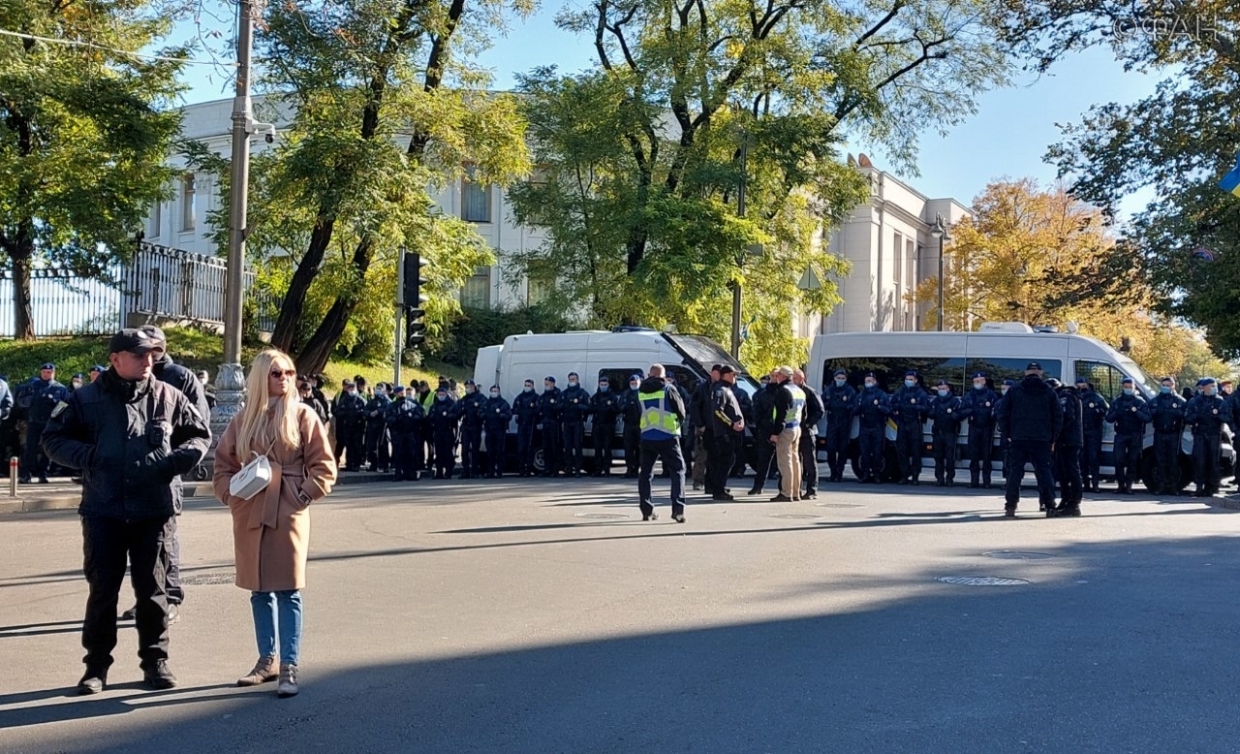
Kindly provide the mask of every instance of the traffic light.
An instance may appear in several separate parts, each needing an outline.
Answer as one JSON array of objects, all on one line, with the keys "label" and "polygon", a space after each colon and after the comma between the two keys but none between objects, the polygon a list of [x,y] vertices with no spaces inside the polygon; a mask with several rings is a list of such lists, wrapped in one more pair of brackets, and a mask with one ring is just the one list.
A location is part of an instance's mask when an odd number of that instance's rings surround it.
[{"label": "traffic light", "polygon": [[405,253],[404,258],[403,298],[406,322],[405,331],[406,348],[413,348],[424,342],[425,338],[426,325],[422,320],[426,314],[423,305],[429,298],[422,291],[422,286],[427,282],[423,276],[423,261],[419,255],[414,253]]}]

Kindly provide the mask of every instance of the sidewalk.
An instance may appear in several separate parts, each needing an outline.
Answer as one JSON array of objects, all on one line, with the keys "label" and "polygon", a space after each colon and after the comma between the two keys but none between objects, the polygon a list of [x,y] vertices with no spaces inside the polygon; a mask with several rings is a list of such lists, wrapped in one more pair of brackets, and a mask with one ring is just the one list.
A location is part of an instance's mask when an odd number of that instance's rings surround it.
[{"label": "sidewalk", "polygon": [[[73,483],[66,477],[52,477],[49,484],[18,484],[16,497],[9,497],[7,483],[0,492],[0,515],[58,510],[72,510],[78,507],[81,497],[81,486]],[[392,481],[392,473],[347,472],[341,471],[337,485],[346,485]],[[211,497],[213,493],[210,482],[183,479],[185,498]]]}]

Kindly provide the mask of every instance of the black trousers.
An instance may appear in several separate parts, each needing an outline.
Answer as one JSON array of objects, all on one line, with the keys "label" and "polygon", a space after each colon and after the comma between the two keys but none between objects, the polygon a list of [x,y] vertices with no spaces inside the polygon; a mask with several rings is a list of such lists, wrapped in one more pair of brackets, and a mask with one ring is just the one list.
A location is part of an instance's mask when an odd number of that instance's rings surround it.
[{"label": "black trousers", "polygon": [[678,437],[662,440],[643,440],[640,446],[640,460],[638,484],[639,498],[639,507],[645,516],[653,512],[652,491],[654,474],[653,469],[656,460],[660,460],[664,471],[671,478],[671,504],[673,516],[683,514],[686,503],[684,496],[685,474],[685,466]]},{"label": "black trousers", "polygon": [[879,470],[882,462],[883,444],[885,440],[884,431],[880,429],[862,429],[859,436],[859,461],[858,465],[861,473],[861,481],[871,479],[878,480]]},{"label": "black trousers", "polygon": [[482,428],[481,424],[463,424],[460,431],[461,465],[463,475],[476,475],[481,473],[482,465],[481,452]]},{"label": "black trousers", "polygon": [[731,432],[722,432],[717,430],[714,434],[707,436],[710,442],[705,481],[705,490],[712,494],[723,494],[734,463],[734,444]]},{"label": "black trousers", "polygon": [[897,431],[896,444],[899,467],[903,479],[915,480],[920,476],[922,465],[923,433],[921,424],[899,424]]},{"label": "black trousers", "polygon": [[41,445],[41,436],[45,428],[45,423],[28,422],[25,447],[21,461],[21,476],[26,477],[45,477],[48,472],[49,460],[42,450]]},{"label": "black trousers", "polygon": [[1087,432],[1084,436],[1084,444],[1082,448],[1081,460],[1083,483],[1086,489],[1091,489],[1100,483],[1100,472],[1102,437],[1101,433],[1093,434]]},{"label": "black trousers", "polygon": [[546,474],[553,476],[559,473],[561,469],[562,445],[559,422],[543,422],[542,447]]},{"label": "black trousers", "polygon": [[935,475],[936,481],[954,481],[956,472],[957,434],[947,435],[933,435],[933,441],[935,464]]},{"label": "black trousers", "polygon": [[825,441],[826,439],[827,462],[831,477],[837,480],[841,479],[848,459],[849,438],[851,427],[851,421],[841,419],[837,420],[828,418]]},{"label": "black trousers", "polygon": [[1212,494],[1219,491],[1221,472],[1220,460],[1221,454],[1221,433],[1202,433],[1194,432],[1193,437],[1193,453],[1195,482],[1198,490]]},{"label": "black trousers", "polygon": [[524,423],[518,423],[517,432],[517,464],[519,473],[534,473],[534,441],[535,425],[532,421]]},{"label": "black trousers", "polygon": [[640,466],[640,449],[641,431],[638,423],[625,421],[623,434],[626,474],[636,474]]},{"label": "black trousers", "polygon": [[819,481],[819,471],[816,454],[816,445],[817,435],[806,432],[804,427],[799,439],[798,451],[800,455],[802,468],[802,477],[806,495],[815,494]]},{"label": "black trousers", "polygon": [[358,424],[341,426],[338,422],[337,429],[337,443],[336,452],[338,461],[343,452],[347,471],[358,471],[365,460],[364,455],[364,427]]},{"label": "black trousers", "polygon": [[435,472],[446,478],[450,478],[455,468],[455,457],[454,448],[457,439],[454,431],[435,432],[434,439],[435,461]]},{"label": "black trousers", "polygon": [[367,461],[372,469],[377,468],[386,468],[390,462],[390,453],[388,445],[389,438],[386,425],[382,422],[376,423],[367,423],[364,438],[367,457]]},{"label": "black trousers", "polygon": [[761,493],[775,463],[775,445],[769,441],[770,432],[763,428],[756,439],[756,458],[755,477],[753,486],[754,494]]},{"label": "black trousers", "polygon": [[992,472],[992,461],[994,445],[994,428],[990,425],[979,425],[974,427],[971,421],[968,433],[968,450],[970,458],[970,472],[971,482],[975,484],[979,483],[979,473],[981,483],[987,485],[991,484]]},{"label": "black trousers", "polygon": [[1048,508],[1053,507],[1055,503],[1055,494],[1050,443],[1042,441],[1023,441],[1013,440],[1010,444],[1008,458],[1009,472],[1006,479],[1005,499],[1007,508],[1015,508],[1020,499],[1020,489],[1026,463],[1033,463],[1040,503]]},{"label": "black trousers", "polygon": [[169,534],[167,546],[168,552],[168,560],[166,584],[167,600],[170,605],[181,605],[184,600],[184,590],[181,581],[179,562],[179,537],[177,525],[179,518],[175,515],[169,519]]},{"label": "black trousers", "polygon": [[412,480],[418,468],[415,462],[415,448],[419,443],[416,433],[411,431],[404,432],[400,431],[391,431],[392,451],[392,463],[396,480]]},{"label": "black trousers", "polygon": [[578,473],[583,469],[584,421],[569,421],[565,420],[562,425],[565,468],[567,472]]},{"label": "black trousers", "polygon": [[615,421],[609,422],[598,422],[593,427],[593,438],[595,473],[610,475],[612,463],[612,450],[617,426]]},{"label": "black trousers", "polygon": [[135,619],[141,664],[145,668],[168,656],[167,591],[167,572],[170,556],[168,546],[171,539],[170,516],[133,521],[85,515],[82,519],[84,551],[84,571],[89,589],[81,643],[86,651],[84,660],[89,670],[104,671],[113,663],[112,653],[117,643],[117,616],[119,593],[128,562],[136,603]]},{"label": "black trousers", "polygon": [[1181,433],[1167,432],[1156,432],[1154,438],[1154,446],[1156,473],[1154,482],[1157,489],[1163,491],[1168,491],[1173,494],[1179,491],[1180,466],[1179,462]]},{"label": "black trousers", "polygon": [[1057,445],[1054,451],[1055,469],[1055,477],[1058,482],[1060,493],[1061,506],[1066,508],[1079,507],[1083,496],[1083,484],[1080,466],[1081,448],[1076,446],[1069,446]]},{"label": "black trousers", "polygon": [[1131,433],[1116,433],[1114,440],[1114,450],[1116,478],[1120,490],[1129,490],[1139,476],[1139,468],[1143,435]]},{"label": "black trousers", "polygon": [[498,424],[496,425],[488,425],[484,427],[486,448],[485,463],[485,471],[495,476],[502,476],[505,464],[507,436],[507,425]]}]

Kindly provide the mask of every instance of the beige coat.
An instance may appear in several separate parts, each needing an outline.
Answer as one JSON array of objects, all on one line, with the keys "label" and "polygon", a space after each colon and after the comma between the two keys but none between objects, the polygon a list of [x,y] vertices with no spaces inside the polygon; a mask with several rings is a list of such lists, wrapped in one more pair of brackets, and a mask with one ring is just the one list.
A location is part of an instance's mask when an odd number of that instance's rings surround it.
[{"label": "beige coat", "polygon": [[215,459],[213,484],[216,497],[232,510],[237,587],[251,591],[280,591],[304,588],[310,533],[309,505],[298,498],[301,491],[314,501],[329,494],[337,478],[337,469],[325,428],[310,406],[298,402],[297,416],[302,442],[295,449],[278,445],[267,455],[272,465],[272,480],[267,488],[247,501],[229,494],[230,480],[245,463],[236,453],[238,416],[232,421],[218,444]]}]

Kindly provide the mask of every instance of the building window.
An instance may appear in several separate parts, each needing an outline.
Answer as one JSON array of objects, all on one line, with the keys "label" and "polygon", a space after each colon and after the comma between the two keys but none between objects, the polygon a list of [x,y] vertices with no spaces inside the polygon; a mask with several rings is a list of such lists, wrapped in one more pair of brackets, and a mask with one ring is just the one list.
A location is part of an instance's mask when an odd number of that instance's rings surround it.
[{"label": "building window", "polygon": [[491,202],[492,188],[490,184],[483,184],[474,180],[474,170],[470,168],[461,183],[461,194],[462,198],[461,211],[461,218],[467,222],[486,223],[491,223]]},{"label": "building window", "polygon": [[153,207],[151,217],[149,223],[149,227],[148,238],[159,239],[162,234],[162,215],[163,209],[162,202],[156,202]]},{"label": "building window", "polygon": [[490,308],[491,278],[491,267],[484,267],[476,270],[474,275],[467,279],[461,292],[460,302],[463,307],[481,309]]},{"label": "building window", "polygon": [[550,273],[531,271],[527,278],[527,303],[532,305],[548,300],[555,291],[555,280],[554,275]]},{"label": "building window", "polygon": [[182,219],[181,228],[183,232],[193,231],[196,226],[196,180],[193,173],[187,173],[182,180]]}]

